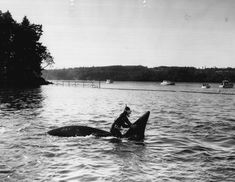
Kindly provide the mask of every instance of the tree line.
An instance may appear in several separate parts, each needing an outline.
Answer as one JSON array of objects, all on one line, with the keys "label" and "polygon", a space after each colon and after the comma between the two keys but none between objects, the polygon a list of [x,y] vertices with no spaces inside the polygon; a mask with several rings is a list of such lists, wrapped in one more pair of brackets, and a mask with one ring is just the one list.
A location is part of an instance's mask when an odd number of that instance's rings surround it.
[{"label": "tree line", "polygon": [[168,80],[176,82],[221,82],[224,80],[228,80],[235,83],[235,68],[206,68],[184,67],[171,67],[163,66],[151,68],[146,67],[142,66],[120,66],[115,66],[93,67],[85,67],[62,69],[44,70],[43,75],[46,79],[51,80],[102,80],[111,79],[117,81],[155,81],[159,82],[164,80]]},{"label": "tree line", "polygon": [[22,22],[18,23],[13,19],[11,13],[8,11],[4,13],[0,10],[0,87],[4,86],[20,86],[24,87],[31,86],[36,86],[49,83],[42,78],[43,65],[47,66],[54,63],[53,58],[47,48],[39,41],[42,34],[42,25],[39,25],[31,23],[26,16],[23,18]]}]

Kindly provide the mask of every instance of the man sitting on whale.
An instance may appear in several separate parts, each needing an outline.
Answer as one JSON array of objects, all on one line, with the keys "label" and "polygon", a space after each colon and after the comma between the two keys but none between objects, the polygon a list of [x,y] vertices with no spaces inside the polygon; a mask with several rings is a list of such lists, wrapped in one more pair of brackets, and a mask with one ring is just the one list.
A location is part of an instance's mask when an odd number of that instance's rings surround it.
[{"label": "man sitting on whale", "polygon": [[128,117],[130,117],[131,112],[132,112],[130,108],[127,106],[126,105],[124,110],[120,115],[114,122],[112,125],[111,130],[110,128],[110,133],[114,136],[120,138],[123,136],[121,132],[122,128],[130,128],[134,126],[129,120]]},{"label": "man sitting on whale", "polygon": [[[120,116],[119,118],[115,120],[113,124],[110,132],[100,129],[87,126],[83,126],[75,125],[65,126],[53,129],[47,132],[50,135],[64,137],[69,137],[84,136],[93,135],[97,137],[104,137],[113,136],[121,138],[126,138],[129,140],[143,140],[145,136],[145,130],[146,126],[150,113],[150,111],[148,111],[139,118],[138,118],[132,125],[130,121],[129,124],[126,123],[129,116],[131,112],[129,107],[126,107],[124,111]],[[122,126],[126,127],[130,127],[129,128],[123,135],[120,131]],[[124,117],[125,119],[120,121],[120,119],[123,119]],[[116,127],[115,125],[119,126],[121,127]]]}]

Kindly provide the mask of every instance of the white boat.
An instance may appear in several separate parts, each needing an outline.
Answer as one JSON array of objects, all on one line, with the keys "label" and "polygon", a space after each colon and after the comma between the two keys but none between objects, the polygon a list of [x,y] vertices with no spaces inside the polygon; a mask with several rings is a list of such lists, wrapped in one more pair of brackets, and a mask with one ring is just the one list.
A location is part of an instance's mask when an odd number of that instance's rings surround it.
[{"label": "white boat", "polygon": [[233,83],[232,83],[227,80],[223,80],[221,84],[218,86],[221,88],[233,88]]},{"label": "white boat", "polygon": [[113,83],[113,80],[109,79],[107,79],[106,82],[106,84],[109,84]]},{"label": "white boat", "polygon": [[175,83],[170,81],[164,80],[159,84],[166,86],[167,85],[175,85]]},{"label": "white boat", "polygon": [[210,88],[211,87],[210,84],[206,83],[203,83],[201,87],[202,88]]}]

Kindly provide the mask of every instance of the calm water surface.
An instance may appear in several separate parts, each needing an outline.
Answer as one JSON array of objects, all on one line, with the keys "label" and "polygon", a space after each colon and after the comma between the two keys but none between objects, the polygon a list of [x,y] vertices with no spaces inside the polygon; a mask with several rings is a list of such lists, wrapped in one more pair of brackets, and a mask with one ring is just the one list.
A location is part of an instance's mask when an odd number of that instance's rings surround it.
[{"label": "calm water surface", "polygon": [[[199,84],[180,84],[173,87],[162,87],[155,83],[118,82],[111,85],[106,85],[102,87],[125,88],[154,89],[159,91],[101,89],[50,85],[36,89],[18,90],[0,90],[0,181],[209,181],[234,181],[235,177],[235,96],[235,89],[223,90],[218,90],[218,86],[202,92],[211,92],[217,94],[194,93],[201,91]],[[91,136],[85,137],[60,138],[47,135],[47,131],[54,128],[67,125],[85,125],[108,130],[114,120],[122,111],[125,104],[129,105],[133,110],[130,120],[133,122],[147,110],[151,112],[148,124],[146,128],[146,139],[140,143],[124,140],[120,142],[116,141],[111,138],[96,138]],[[217,93],[230,93],[230,95]]]}]

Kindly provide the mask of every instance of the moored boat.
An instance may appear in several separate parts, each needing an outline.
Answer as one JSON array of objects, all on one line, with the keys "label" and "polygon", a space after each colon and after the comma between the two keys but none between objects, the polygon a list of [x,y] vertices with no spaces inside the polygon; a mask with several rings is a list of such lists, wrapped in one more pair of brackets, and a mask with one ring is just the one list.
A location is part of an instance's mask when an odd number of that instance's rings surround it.
[{"label": "moored boat", "polygon": [[202,88],[210,88],[211,87],[209,83],[203,83],[201,87]]},{"label": "moored boat", "polygon": [[233,83],[232,83],[227,80],[223,80],[221,84],[218,86],[221,88],[233,88]]},{"label": "moored boat", "polygon": [[109,84],[113,83],[113,80],[109,79],[107,79],[106,82],[106,84]]},{"label": "moored boat", "polygon": [[175,82],[172,82],[167,80],[163,80],[160,84],[165,86],[168,85],[175,85]]}]

